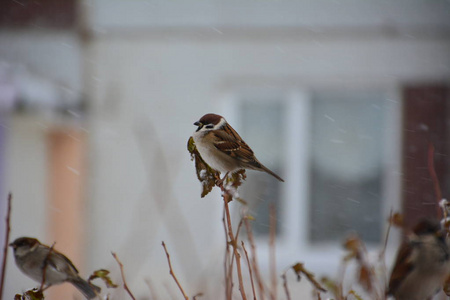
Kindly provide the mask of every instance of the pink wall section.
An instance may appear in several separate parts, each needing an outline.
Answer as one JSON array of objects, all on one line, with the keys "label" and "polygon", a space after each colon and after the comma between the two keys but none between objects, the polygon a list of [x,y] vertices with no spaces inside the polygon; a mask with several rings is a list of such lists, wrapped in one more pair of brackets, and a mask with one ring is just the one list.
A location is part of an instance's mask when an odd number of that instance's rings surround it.
[{"label": "pink wall section", "polygon": [[[85,170],[85,138],[84,134],[74,130],[56,130],[48,134],[49,166],[50,173],[49,184],[49,193],[48,232],[50,236],[48,240],[56,241],[55,248],[65,254],[73,262],[80,272],[80,275],[85,278],[89,276],[84,270],[83,266],[85,245],[84,243],[85,229],[85,223],[84,187],[86,171]],[[74,294],[78,299],[81,295],[69,284],[63,284],[63,285],[55,287],[48,291],[49,299],[72,299]]]}]

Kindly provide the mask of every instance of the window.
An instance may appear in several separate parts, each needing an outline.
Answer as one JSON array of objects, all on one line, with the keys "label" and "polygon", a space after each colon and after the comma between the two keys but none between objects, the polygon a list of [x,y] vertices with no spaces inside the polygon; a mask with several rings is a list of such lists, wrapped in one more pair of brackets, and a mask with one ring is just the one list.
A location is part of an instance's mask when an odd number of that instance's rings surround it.
[{"label": "window", "polygon": [[[247,98],[240,103],[240,109],[245,117],[241,119],[241,135],[254,151],[258,159],[261,163],[283,178],[283,165],[281,153],[283,153],[283,109],[284,107],[282,98],[276,97],[270,97],[261,102],[256,99]],[[268,203],[272,203],[277,211],[281,211],[283,203],[279,200],[282,198],[281,191],[281,183],[267,174],[262,172],[254,172],[242,187],[241,192],[242,197],[249,205],[250,214],[256,217],[253,226],[256,235],[265,236],[269,235],[269,214]],[[279,233],[279,226],[277,226],[277,233]]]},{"label": "window", "polygon": [[[281,91],[265,93],[241,93],[231,101],[232,124],[253,149],[259,160],[287,181],[283,184],[264,173],[250,171],[247,181],[240,190],[240,196],[248,203],[250,212],[256,219],[253,225],[254,234],[260,241],[259,250],[265,252],[269,229],[269,203],[274,203],[277,211],[277,237],[280,245],[277,249],[281,264],[284,255],[301,254],[304,260],[315,261],[310,256],[318,255],[322,251],[327,251],[329,259],[339,263],[339,251],[342,239],[351,231],[356,231],[368,245],[378,245],[383,236],[389,209],[398,207],[400,167],[399,153],[400,137],[400,102],[389,89],[344,89],[332,90],[318,89],[308,92],[298,91]],[[317,265],[326,264],[322,259],[316,259]]]},{"label": "window", "polygon": [[356,91],[313,92],[311,104],[311,135],[308,143],[310,150],[310,174],[309,213],[310,218],[309,239],[312,243],[332,241],[341,241],[349,231],[354,230],[367,242],[379,242],[382,235],[383,161],[383,151],[385,128],[386,108],[383,92]]}]

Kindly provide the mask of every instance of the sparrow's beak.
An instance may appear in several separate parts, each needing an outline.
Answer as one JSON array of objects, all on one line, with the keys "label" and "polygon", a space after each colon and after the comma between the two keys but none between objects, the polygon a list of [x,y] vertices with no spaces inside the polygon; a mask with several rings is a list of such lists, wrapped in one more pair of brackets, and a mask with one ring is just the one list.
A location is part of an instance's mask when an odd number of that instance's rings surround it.
[{"label": "sparrow's beak", "polygon": [[17,248],[15,244],[11,243],[8,245],[10,246],[14,249],[16,249]]},{"label": "sparrow's beak", "polygon": [[196,132],[200,130],[203,126],[203,124],[198,121],[193,124],[194,125],[199,127],[197,129]]}]

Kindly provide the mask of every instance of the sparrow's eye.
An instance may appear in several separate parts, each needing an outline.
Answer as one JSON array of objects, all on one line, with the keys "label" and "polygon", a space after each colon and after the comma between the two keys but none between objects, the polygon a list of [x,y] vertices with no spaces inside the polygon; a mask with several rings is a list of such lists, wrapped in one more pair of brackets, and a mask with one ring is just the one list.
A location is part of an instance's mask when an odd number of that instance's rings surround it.
[{"label": "sparrow's eye", "polygon": [[214,128],[214,125],[210,124],[205,126],[207,129],[211,129]]}]

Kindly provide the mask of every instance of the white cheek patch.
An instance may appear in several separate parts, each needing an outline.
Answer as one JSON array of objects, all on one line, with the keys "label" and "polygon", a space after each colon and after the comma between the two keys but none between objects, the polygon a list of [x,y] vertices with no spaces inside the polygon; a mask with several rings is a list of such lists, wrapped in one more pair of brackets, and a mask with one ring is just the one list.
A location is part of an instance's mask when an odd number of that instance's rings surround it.
[{"label": "white cheek patch", "polygon": [[213,129],[216,130],[221,128],[226,124],[226,120],[223,118],[221,118],[218,124],[215,125]]}]

